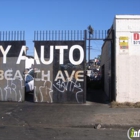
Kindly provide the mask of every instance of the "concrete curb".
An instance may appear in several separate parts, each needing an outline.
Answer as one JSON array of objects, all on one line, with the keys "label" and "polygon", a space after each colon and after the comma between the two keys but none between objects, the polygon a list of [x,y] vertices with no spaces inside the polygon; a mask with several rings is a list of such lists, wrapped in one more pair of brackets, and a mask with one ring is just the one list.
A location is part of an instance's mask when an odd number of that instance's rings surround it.
[{"label": "concrete curb", "polygon": [[69,126],[67,127],[76,128],[88,128],[101,129],[112,129],[110,128],[115,129],[130,129],[128,128],[133,127],[137,129],[140,129],[140,125],[134,124],[136,125],[132,125],[126,124],[127,125],[115,124],[95,124],[93,125],[83,125],[73,126]]}]

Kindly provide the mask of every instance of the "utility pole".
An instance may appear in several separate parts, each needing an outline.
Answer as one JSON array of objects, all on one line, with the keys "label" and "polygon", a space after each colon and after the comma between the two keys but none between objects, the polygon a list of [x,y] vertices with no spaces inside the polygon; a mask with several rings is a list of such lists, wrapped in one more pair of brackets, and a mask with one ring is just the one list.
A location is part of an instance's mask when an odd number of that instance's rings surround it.
[{"label": "utility pole", "polygon": [[90,66],[90,46],[91,34],[93,34],[93,27],[92,29],[91,25],[88,26],[89,39],[88,54],[88,58],[89,68]]}]

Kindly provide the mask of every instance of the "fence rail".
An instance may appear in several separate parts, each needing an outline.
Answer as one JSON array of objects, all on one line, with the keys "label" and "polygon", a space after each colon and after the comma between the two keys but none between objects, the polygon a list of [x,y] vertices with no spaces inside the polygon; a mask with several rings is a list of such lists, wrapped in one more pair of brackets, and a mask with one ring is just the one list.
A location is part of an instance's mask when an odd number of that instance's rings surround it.
[{"label": "fence rail", "polygon": [[[87,30],[62,30],[60,31],[54,30],[52,31],[34,31],[34,41],[38,41],[49,40],[55,41],[70,40],[68,41],[75,40],[73,41],[78,40],[102,40],[106,39],[108,35],[108,31],[106,30],[94,30],[93,34],[89,37],[88,34],[87,36],[88,32]],[[0,41],[20,41],[25,40],[25,31],[0,31]]]},{"label": "fence rail", "polygon": [[85,40],[85,31],[83,30],[77,30],[71,31],[73,30],[69,31],[70,30],[66,31],[67,30],[63,31],[35,31],[34,34],[34,41],[39,41],[37,40],[41,41],[46,40],[51,40],[56,41],[59,40],[57,41],[64,40]]},{"label": "fence rail", "polygon": [[88,36],[87,40],[90,40],[88,39],[93,40],[102,40],[106,39],[108,35],[108,31],[106,30],[94,30],[93,34],[89,36],[91,37],[89,38]]},{"label": "fence rail", "polygon": [[0,41],[21,41],[25,40],[25,31],[0,31]]}]

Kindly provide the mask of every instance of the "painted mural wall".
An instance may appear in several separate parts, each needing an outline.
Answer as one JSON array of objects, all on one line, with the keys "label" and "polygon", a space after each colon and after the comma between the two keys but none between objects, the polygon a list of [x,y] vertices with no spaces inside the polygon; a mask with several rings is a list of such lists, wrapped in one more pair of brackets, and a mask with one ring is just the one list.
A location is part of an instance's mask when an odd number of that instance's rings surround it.
[{"label": "painted mural wall", "polygon": [[20,102],[24,101],[24,93],[25,95],[24,87],[24,83],[23,72],[25,68],[25,62],[23,58],[23,55],[25,55],[25,51],[26,49],[25,45],[25,41],[0,41],[0,101],[16,101]]},{"label": "painted mural wall", "polygon": [[[46,34],[39,32],[35,32],[34,37],[34,52],[34,56],[27,56],[27,52],[28,48],[26,45],[25,36],[25,32],[17,31],[7,32],[0,31],[0,101],[14,101],[21,102],[25,100],[25,95],[33,91],[34,102],[59,103],[84,103],[86,100],[86,76],[85,72],[86,52],[86,42],[85,38],[86,32],[79,31],[75,32],[72,31],[67,33],[62,31],[62,32],[58,31],[58,39],[56,36],[56,31],[53,37],[52,35],[55,31],[50,32],[46,31]],[[46,41],[47,40],[52,40],[54,36],[57,41]],[[40,40],[42,36],[43,41]],[[45,35],[45,41],[44,40]]]},{"label": "painted mural wall", "polygon": [[35,62],[34,66],[35,70],[35,77],[34,81],[35,85],[34,96],[34,102],[38,102],[57,103],[81,103],[85,102],[86,95],[85,86],[85,73],[84,75],[85,69],[85,49],[86,51],[85,45],[85,41],[34,41],[35,47],[34,55],[35,57]]}]

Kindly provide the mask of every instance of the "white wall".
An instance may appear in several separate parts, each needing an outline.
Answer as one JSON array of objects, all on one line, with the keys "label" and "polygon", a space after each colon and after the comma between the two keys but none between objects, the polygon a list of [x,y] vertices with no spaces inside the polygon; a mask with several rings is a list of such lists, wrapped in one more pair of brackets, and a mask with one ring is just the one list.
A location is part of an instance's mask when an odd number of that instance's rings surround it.
[{"label": "white wall", "polygon": [[109,96],[109,76],[111,69],[111,42],[110,41],[106,41],[103,45],[102,47],[101,62],[101,70],[103,65],[104,65],[104,90],[106,95]]},{"label": "white wall", "polygon": [[[140,33],[140,15],[138,16],[134,15],[132,16],[128,15],[124,15],[120,16],[117,15],[114,20],[114,28],[116,32],[116,37],[115,41],[116,49],[116,92],[117,96],[116,97],[116,101],[121,102],[140,102],[140,37],[137,42],[139,44],[134,44],[134,33]],[[124,46],[128,45],[128,49],[123,49],[119,46],[123,46],[120,42],[124,41],[125,41]]]}]

